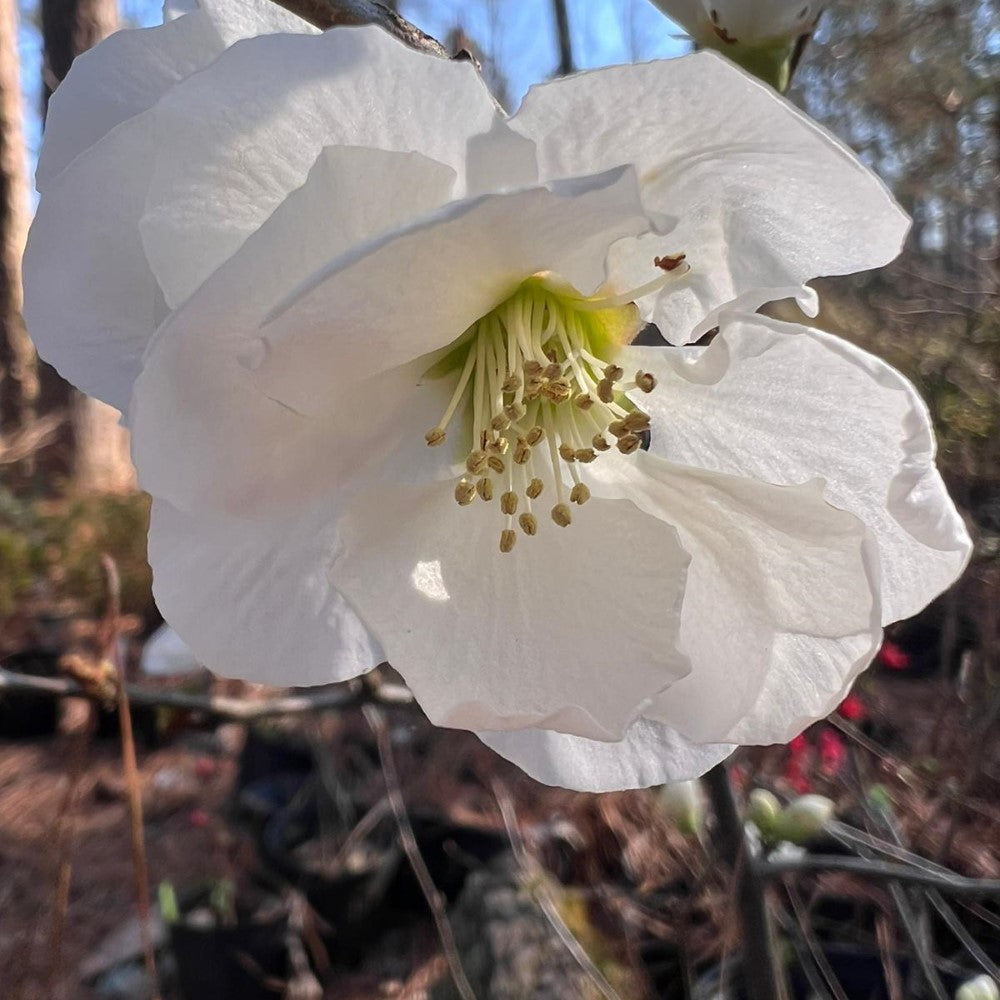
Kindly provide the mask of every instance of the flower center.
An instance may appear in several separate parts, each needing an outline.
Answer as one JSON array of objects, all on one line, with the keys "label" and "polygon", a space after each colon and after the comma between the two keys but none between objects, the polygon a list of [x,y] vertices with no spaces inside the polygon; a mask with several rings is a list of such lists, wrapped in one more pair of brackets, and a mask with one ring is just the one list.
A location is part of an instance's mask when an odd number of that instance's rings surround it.
[{"label": "flower center", "polygon": [[[532,505],[545,494],[552,497],[551,519],[562,528],[572,523],[571,504],[584,505],[592,494],[584,481],[586,466],[614,447],[624,455],[638,450],[651,419],[627,394],[630,390],[652,393],[657,382],[651,373],[639,370],[629,377],[615,361],[619,348],[631,342],[642,323],[632,298],[662,285],[673,274],[666,274],[626,297],[584,299],[570,290],[557,290],[540,275],[525,280],[510,297],[471,326],[432,372],[437,374],[461,368],[457,386],[440,422],[424,436],[429,447],[443,443],[447,429],[460,411],[465,421],[471,416],[471,447],[465,459],[465,472],[455,485],[455,500],[462,506],[498,499],[504,522],[500,537],[500,552],[510,552],[516,543],[515,519],[523,534],[534,537],[540,526]],[[666,272],[678,271],[683,256],[657,259],[656,265]]]}]

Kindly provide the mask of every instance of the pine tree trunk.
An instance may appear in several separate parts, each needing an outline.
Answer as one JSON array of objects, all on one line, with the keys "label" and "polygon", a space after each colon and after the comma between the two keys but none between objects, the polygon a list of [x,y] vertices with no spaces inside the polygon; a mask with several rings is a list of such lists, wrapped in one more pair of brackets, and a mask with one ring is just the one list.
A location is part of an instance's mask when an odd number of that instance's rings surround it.
[{"label": "pine tree trunk", "polygon": [[[49,366],[44,366],[41,375],[43,409],[50,410],[62,407],[71,413],[71,438],[68,442],[69,467],[65,470],[73,479],[78,489],[88,492],[123,492],[135,488],[135,475],[129,457],[127,432],[119,426],[117,412],[103,403],[75,392]],[[120,27],[117,0],[42,0],[42,26],[45,52],[43,78],[46,107],[49,97],[68,72],[74,58]]]},{"label": "pine tree trunk", "polygon": [[22,108],[17,41],[18,14],[16,0],[0,0],[0,437],[5,438],[26,428],[31,422],[37,389],[34,350],[26,334],[22,317],[21,261],[29,218],[27,161],[22,124]]}]

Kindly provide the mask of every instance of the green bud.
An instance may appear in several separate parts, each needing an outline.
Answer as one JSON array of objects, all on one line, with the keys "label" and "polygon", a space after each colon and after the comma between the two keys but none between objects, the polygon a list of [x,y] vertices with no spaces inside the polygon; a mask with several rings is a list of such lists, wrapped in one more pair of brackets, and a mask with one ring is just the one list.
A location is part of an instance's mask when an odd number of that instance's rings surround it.
[{"label": "green bud", "polygon": [[774,826],[774,835],[778,839],[801,845],[807,842],[822,832],[835,812],[834,802],[823,796],[810,794],[799,797],[782,810]]},{"label": "green bud", "polygon": [[1000,1000],[1000,988],[994,979],[988,975],[984,974],[967,981],[955,992],[955,1000]]},{"label": "green bud", "polygon": [[659,792],[660,803],[665,813],[674,823],[681,834],[685,836],[693,836],[700,833],[704,820],[704,797],[699,781],[690,780],[669,783],[662,786]]},{"label": "green bud", "polygon": [[782,809],[780,801],[772,792],[762,788],[754,788],[748,797],[747,818],[752,821],[765,840],[770,838]]}]

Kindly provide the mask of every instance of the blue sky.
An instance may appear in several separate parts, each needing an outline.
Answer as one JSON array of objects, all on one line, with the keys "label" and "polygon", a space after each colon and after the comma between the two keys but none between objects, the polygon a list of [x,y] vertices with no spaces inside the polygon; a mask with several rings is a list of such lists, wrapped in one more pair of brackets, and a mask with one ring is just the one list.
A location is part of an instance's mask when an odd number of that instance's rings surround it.
[{"label": "blue sky", "polygon": [[[458,22],[500,66],[508,81],[511,99],[516,105],[530,85],[551,76],[559,60],[550,0],[401,0],[401,13],[433,35],[442,39]],[[578,68],[681,55],[689,48],[689,43],[678,36],[679,30],[646,0],[567,0],[573,47]],[[41,137],[40,103],[41,41],[35,22],[38,0],[22,0],[21,11],[20,53],[27,142],[32,169]],[[161,21],[161,0],[120,0],[122,15],[127,22],[139,26],[155,25]]]}]

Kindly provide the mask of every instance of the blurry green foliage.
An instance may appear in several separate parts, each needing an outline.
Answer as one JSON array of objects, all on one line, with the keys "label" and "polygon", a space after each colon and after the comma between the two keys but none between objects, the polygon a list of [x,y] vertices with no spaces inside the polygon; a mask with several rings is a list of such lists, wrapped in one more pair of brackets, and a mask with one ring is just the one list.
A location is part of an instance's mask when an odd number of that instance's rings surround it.
[{"label": "blurry green foliage", "polygon": [[18,498],[0,486],[0,618],[12,615],[27,601],[40,598],[44,603],[70,601],[86,613],[100,613],[107,597],[101,559],[102,553],[108,553],[116,561],[121,578],[123,610],[128,613],[143,613],[151,604],[151,573],[146,558],[146,535],[149,517],[149,496],[139,493],[122,496],[69,496],[43,500]]}]

